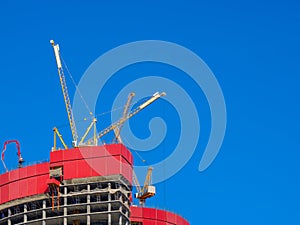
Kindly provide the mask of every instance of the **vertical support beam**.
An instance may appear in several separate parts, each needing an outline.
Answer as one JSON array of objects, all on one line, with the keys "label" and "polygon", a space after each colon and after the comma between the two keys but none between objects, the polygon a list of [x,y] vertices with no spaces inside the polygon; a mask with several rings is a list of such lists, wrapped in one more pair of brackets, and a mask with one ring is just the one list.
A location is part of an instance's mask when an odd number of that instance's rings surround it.
[{"label": "vertical support beam", "polygon": [[108,213],[108,225],[111,225],[111,213]]},{"label": "vertical support beam", "polygon": [[119,225],[122,225],[122,214],[120,214],[119,219]]},{"label": "vertical support beam", "polygon": [[87,188],[87,193],[88,191],[87,200],[87,225],[90,225],[90,212],[91,214],[90,206],[91,208],[90,203],[90,186],[88,183]]},{"label": "vertical support beam", "polygon": [[[108,225],[111,225],[111,194],[109,191],[108,196]],[[109,190],[111,186],[109,183]]]},{"label": "vertical support beam", "polygon": [[28,222],[27,221],[27,204],[24,204],[24,223]]},{"label": "vertical support beam", "polygon": [[42,216],[43,222],[42,220],[42,225],[46,225],[46,200],[43,200],[42,205],[43,210],[42,211]]},{"label": "vertical support beam", "polygon": [[66,225],[67,225],[67,187],[64,187],[64,213],[63,222],[64,220],[63,224]]},{"label": "vertical support beam", "polygon": [[8,209],[8,225],[11,225],[11,209]]}]

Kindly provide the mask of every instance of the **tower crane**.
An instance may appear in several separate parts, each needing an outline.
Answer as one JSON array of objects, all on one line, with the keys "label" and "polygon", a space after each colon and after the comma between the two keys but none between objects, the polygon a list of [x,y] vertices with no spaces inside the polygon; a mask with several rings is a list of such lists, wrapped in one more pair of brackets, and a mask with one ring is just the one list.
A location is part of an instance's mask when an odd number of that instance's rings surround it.
[{"label": "tower crane", "polygon": [[[127,114],[128,116],[128,111],[131,104],[132,100],[135,95],[135,93],[133,92],[129,94],[128,97],[127,101],[124,107],[123,114],[122,118],[126,118]],[[114,130],[115,134],[115,136],[113,140],[113,142],[123,143],[122,142],[122,140],[120,134],[122,128],[124,124],[123,122],[118,128],[117,126]]]},{"label": "tower crane", "polygon": [[[94,126],[94,142],[97,143],[96,136],[96,127],[97,119],[95,118],[94,117],[91,123],[88,127],[86,131],[78,143],[78,139],[79,139],[74,118],[71,104],[65,77],[61,61],[59,46],[60,45],[56,44],[53,40],[50,40],[50,42],[53,47],[55,57],[58,70],[58,73],[62,90],[63,95],[67,113],[72,135],[72,144],[74,147],[78,147],[80,145],[84,145],[84,142],[86,137],[90,131],[93,126]],[[55,151],[56,147],[56,136],[58,136],[65,149],[69,149],[68,148],[63,139],[57,128],[53,128],[54,134],[54,146],[53,148]]]},{"label": "tower crane", "polygon": [[[161,97],[166,95],[165,92],[156,92],[151,98],[146,101],[129,113],[128,114],[129,107],[135,94],[134,93],[130,93],[126,104],[124,108],[123,117],[103,130],[97,134],[96,131],[96,126],[97,120],[95,117],[78,143],[79,137],[76,128],[75,120],[73,114],[69,96],[65,77],[61,61],[60,54],[59,45],[52,40],[50,42],[53,48],[55,57],[61,86],[65,104],[72,136],[72,141],[73,147],[76,147],[86,145],[86,143],[89,145],[97,145],[99,139],[108,133],[113,130],[115,131],[115,138],[120,142],[122,142],[120,135],[120,131],[124,123],[133,116],[135,115]],[[54,128],[54,145],[53,149],[56,150],[56,136],[58,136],[64,147],[66,149],[68,148],[63,139],[57,128]],[[93,138],[88,139],[85,143],[85,139],[89,133],[93,126],[94,130]]]},{"label": "tower crane", "polygon": [[17,148],[18,164],[18,168],[21,168],[24,161],[24,160],[21,155],[20,146],[19,142],[16,140],[7,140],[9,141],[5,141],[4,144],[2,151],[2,155],[1,160],[6,171],[7,173],[8,171],[8,170],[4,161],[4,154],[6,150],[6,146],[11,143],[15,143]]},{"label": "tower crane", "polygon": [[50,44],[51,43],[53,47],[57,65],[60,82],[63,94],[65,104],[68,117],[73,139],[72,143],[74,147],[77,147],[78,136],[76,128],[76,126],[73,114],[69,96],[63,69],[61,61],[59,49],[59,45],[57,44],[52,40],[50,40]]},{"label": "tower crane", "polygon": [[133,183],[135,184],[137,191],[137,192],[135,195],[136,198],[139,199],[139,204],[144,207],[146,199],[149,198],[153,197],[156,193],[156,189],[155,186],[152,185],[152,174],[153,168],[151,167],[149,167],[147,173],[144,183],[143,187],[140,186],[138,179],[133,169]]},{"label": "tower crane", "polygon": [[[99,139],[111,131],[116,129],[122,125],[122,124],[135,115],[157,100],[163,96],[167,95],[166,94],[165,92],[160,92],[162,93],[157,92],[155,93],[154,93],[152,97],[140,105],[124,117],[123,117],[106,128],[98,133],[96,138]],[[90,143],[93,141],[90,139],[89,138],[88,143]]]}]

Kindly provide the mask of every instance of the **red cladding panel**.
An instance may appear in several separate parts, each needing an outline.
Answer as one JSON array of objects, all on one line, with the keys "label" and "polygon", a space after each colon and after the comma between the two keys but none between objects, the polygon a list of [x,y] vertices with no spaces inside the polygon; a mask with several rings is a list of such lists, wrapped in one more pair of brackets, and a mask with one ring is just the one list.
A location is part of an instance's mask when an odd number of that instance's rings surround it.
[{"label": "red cladding panel", "polygon": [[176,224],[177,220],[176,222],[176,215],[170,212],[167,212],[167,221],[171,223]]},{"label": "red cladding panel", "polygon": [[186,220],[179,216],[173,213],[167,211],[150,208],[146,208],[136,207],[133,206],[129,209],[131,209],[131,215],[130,219],[133,223],[133,221],[138,222],[143,222],[143,225],[148,225],[152,224],[161,225],[189,225],[189,224]]},{"label": "red cladding panel", "polygon": [[37,194],[37,185],[38,185],[37,181],[37,177],[31,177],[33,178],[29,178],[27,179],[29,186],[30,184],[30,188],[28,190],[28,196]]},{"label": "red cladding panel", "polygon": [[19,169],[20,179],[23,179],[27,177],[27,167],[23,168],[21,168]]},{"label": "red cladding panel", "polygon": [[143,225],[156,225],[156,220],[146,219],[143,220]]},{"label": "red cladding panel", "polygon": [[6,184],[9,182],[9,173],[4,173],[6,174],[1,174],[0,177],[0,188],[1,186],[1,185]]},{"label": "red cladding panel", "polygon": [[150,219],[154,219],[158,218],[155,216],[157,216],[156,214],[156,210],[151,208],[147,208],[146,210],[143,210],[143,217],[146,218]]},{"label": "red cladding panel", "polygon": [[9,174],[9,179],[10,181],[14,181],[19,179],[19,170],[18,169],[16,170],[10,171]]},{"label": "red cladding panel", "polygon": [[106,174],[107,174],[107,164],[105,163],[106,159],[107,158],[90,158],[92,159],[88,159],[88,163],[92,169],[91,172],[91,176],[102,176]]},{"label": "red cladding panel", "polygon": [[36,169],[37,165],[35,165],[27,167],[27,176],[32,176],[36,175]]},{"label": "red cladding panel", "polygon": [[137,207],[133,206],[129,209],[131,210],[131,215],[135,217],[139,217],[142,218],[143,216],[143,212],[141,207]]},{"label": "red cladding panel", "polygon": [[5,185],[1,187],[1,202],[7,202],[9,199],[9,185]]},{"label": "red cladding panel", "polygon": [[45,174],[45,175],[38,176],[37,179],[37,193],[43,193],[47,192],[48,188],[47,182],[46,182],[49,178],[49,174]]},{"label": "red cladding panel", "polygon": [[20,189],[19,191],[20,197],[24,197],[28,195],[28,185],[30,189],[30,184],[27,183],[29,182],[25,179],[24,179],[19,181],[20,185]]},{"label": "red cladding panel", "polygon": [[75,162],[64,162],[63,167],[64,179],[66,180],[71,179],[77,177],[77,167]]},{"label": "red cladding panel", "polygon": [[166,221],[167,217],[166,214],[167,212],[163,210],[157,210],[157,219],[159,220]]},{"label": "red cladding panel", "polygon": [[156,224],[159,225],[165,225],[167,223],[162,221],[157,221]]},{"label": "red cladding panel", "polygon": [[91,168],[84,159],[83,160],[79,160],[75,163],[77,163],[77,169],[76,167],[77,172],[77,176],[78,178],[85,177],[90,177],[91,175]]},{"label": "red cladding panel", "polygon": [[63,155],[64,151],[58,150],[56,151],[54,151],[50,153],[50,160],[51,164],[56,163],[54,162],[59,162],[63,160]]},{"label": "red cladding panel", "polygon": [[19,196],[19,182],[12,182],[14,183],[10,183],[9,186],[9,199],[17,199]]}]

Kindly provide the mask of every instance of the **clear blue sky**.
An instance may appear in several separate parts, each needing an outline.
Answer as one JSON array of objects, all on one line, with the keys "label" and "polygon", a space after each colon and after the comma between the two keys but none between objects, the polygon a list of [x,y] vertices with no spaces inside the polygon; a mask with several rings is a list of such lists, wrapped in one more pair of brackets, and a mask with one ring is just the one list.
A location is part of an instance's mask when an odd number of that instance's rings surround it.
[{"label": "clear blue sky", "polygon": [[[204,95],[191,84],[189,80],[180,80],[188,93],[199,101],[198,108],[201,113],[202,133],[198,147],[189,163],[175,176],[157,186],[158,192],[157,196],[148,202],[148,206],[156,206],[179,213],[188,219],[192,224],[215,225],[250,225],[281,224],[300,225],[300,171],[299,124],[300,43],[300,6],[298,1],[208,1],[152,1],[148,2],[134,1],[109,1],[44,1],[4,1],[0,3],[1,50],[0,63],[1,84],[0,143],[12,138],[20,141],[24,158],[29,162],[47,159],[52,145],[52,126],[68,123],[49,40],[54,39],[59,42],[65,59],[77,83],[89,64],[103,53],[122,44],[133,41],[153,39],[174,42],[190,49],[201,57],[213,71],[222,88],[226,103],[228,116],[226,136],[220,153],[210,168],[202,173],[198,172],[198,165],[209,135],[209,111]],[[144,117],[160,114],[158,105],[132,120],[133,129],[139,125],[137,135],[147,135],[147,123],[143,126]],[[174,146],[179,135],[175,133],[170,135],[161,149],[163,154],[145,153],[143,157],[155,160],[168,154],[169,146]],[[134,73],[138,76],[149,72],[162,74],[169,69],[148,65],[129,68],[127,72]],[[116,79],[108,83],[107,92],[116,93],[123,81]],[[11,167],[16,165],[15,149],[11,146],[7,154],[7,163]],[[109,96],[102,105],[97,106],[97,114],[106,111],[113,97]],[[167,122],[174,126],[173,117],[168,117]],[[70,82],[70,92],[74,94],[74,88]],[[61,131],[67,133],[67,128]]]}]

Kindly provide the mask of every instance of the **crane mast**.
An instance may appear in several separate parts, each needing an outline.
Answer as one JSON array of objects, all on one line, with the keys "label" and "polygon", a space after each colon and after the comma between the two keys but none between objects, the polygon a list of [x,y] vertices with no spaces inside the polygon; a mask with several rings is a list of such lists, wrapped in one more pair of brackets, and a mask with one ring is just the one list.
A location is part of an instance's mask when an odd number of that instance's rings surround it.
[{"label": "crane mast", "polygon": [[72,143],[74,147],[77,147],[78,137],[76,126],[73,114],[67,87],[63,69],[62,66],[59,49],[59,45],[54,43],[53,39],[49,42],[51,43],[53,47],[57,65],[60,82],[63,94],[65,104],[68,117],[71,131],[72,135],[73,141]]}]

